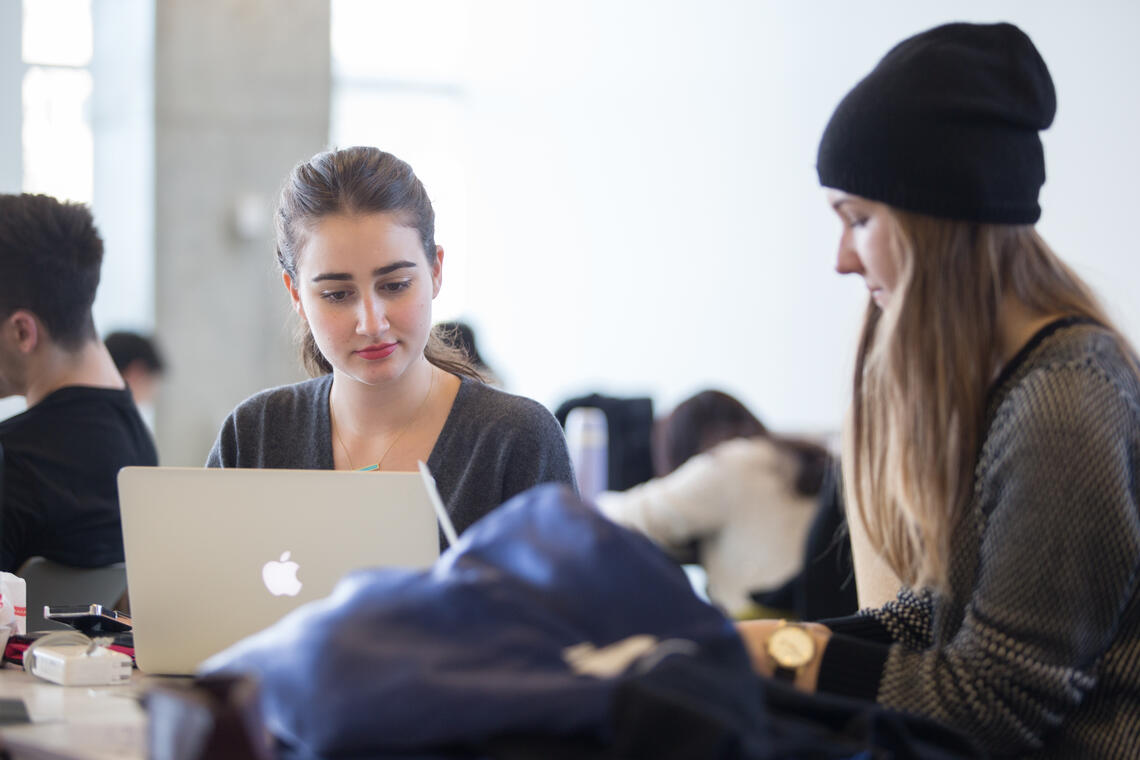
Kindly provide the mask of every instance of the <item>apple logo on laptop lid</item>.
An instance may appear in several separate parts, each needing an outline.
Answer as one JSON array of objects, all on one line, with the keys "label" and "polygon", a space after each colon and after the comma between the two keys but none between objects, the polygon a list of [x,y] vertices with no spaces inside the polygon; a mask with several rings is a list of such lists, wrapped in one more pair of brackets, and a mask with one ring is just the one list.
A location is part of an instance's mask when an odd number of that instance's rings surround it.
[{"label": "apple logo on laptop lid", "polygon": [[269,561],[262,567],[262,578],[265,586],[274,596],[295,596],[301,591],[302,584],[296,575],[300,567],[297,562],[290,560],[291,551],[285,551],[277,561]]}]

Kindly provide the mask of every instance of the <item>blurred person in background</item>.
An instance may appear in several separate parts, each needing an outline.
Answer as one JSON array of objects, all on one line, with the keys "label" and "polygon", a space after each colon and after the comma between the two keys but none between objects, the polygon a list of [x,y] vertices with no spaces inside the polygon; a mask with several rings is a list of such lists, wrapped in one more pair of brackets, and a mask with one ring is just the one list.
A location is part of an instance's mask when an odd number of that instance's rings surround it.
[{"label": "blurred person in background", "polygon": [[135,401],[144,420],[153,432],[155,425],[155,405],[166,366],[154,338],[130,331],[115,331],[105,337],[104,342]]},{"label": "blurred person in background", "polygon": [[801,570],[807,534],[816,512],[817,498],[831,462],[831,455],[820,445],[773,435],[737,398],[717,390],[704,390],[681,403],[653,427],[652,448],[656,478],[623,492],[604,492],[595,499],[601,511],[614,521],[640,531],[682,560],[692,559],[707,571],[709,598],[735,617],[749,617],[754,611],[753,593],[782,585]]},{"label": "blurred person in background", "polygon": [[134,399],[140,407],[153,405],[166,365],[154,339],[135,332],[127,331],[115,331],[105,337],[104,342],[116,366],[126,383]]}]

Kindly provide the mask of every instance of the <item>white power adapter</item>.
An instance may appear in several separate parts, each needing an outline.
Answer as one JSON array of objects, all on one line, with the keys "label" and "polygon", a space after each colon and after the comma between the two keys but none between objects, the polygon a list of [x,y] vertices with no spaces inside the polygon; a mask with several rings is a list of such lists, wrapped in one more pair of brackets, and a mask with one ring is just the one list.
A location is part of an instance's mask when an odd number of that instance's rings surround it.
[{"label": "white power adapter", "polygon": [[130,679],[132,671],[132,661],[129,656],[102,646],[87,644],[47,644],[30,649],[26,654],[31,656],[30,672],[38,677],[62,685],[111,685],[125,683]]}]

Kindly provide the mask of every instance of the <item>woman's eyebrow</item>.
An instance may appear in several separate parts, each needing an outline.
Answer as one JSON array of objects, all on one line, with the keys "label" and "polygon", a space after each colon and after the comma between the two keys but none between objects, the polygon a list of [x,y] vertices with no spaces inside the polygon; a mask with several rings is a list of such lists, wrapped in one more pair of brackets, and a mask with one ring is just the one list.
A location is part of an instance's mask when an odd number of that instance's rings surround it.
[{"label": "woman's eyebrow", "polygon": [[311,281],[316,282],[327,280],[344,281],[348,281],[352,279],[351,275],[347,273],[322,273],[313,277]]},{"label": "woman's eyebrow", "polygon": [[[415,268],[417,264],[413,261],[403,260],[377,268],[372,271],[372,276],[376,277],[385,275],[403,268]],[[328,272],[318,274],[312,278],[312,282],[326,281],[330,280],[335,281],[352,281],[352,275],[348,273]]]},{"label": "woman's eyebrow", "polygon": [[414,261],[402,260],[373,270],[373,276],[381,276],[403,268],[412,268],[416,267],[416,263]]}]

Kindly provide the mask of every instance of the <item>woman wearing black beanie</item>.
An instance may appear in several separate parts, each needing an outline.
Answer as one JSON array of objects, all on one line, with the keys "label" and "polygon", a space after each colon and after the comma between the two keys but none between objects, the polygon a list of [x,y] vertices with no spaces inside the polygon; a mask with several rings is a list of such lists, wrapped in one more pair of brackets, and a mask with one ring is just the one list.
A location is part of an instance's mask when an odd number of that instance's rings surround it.
[{"label": "woman wearing black beanie", "polygon": [[844,226],[837,256],[837,271],[861,275],[871,294],[859,345],[843,464],[853,538],[861,537],[902,583],[896,599],[853,617],[802,626],[764,621],[740,625],[758,671],[794,681],[798,687],[876,700],[886,706],[934,718],[973,736],[988,752],[1041,757],[1135,757],[1140,741],[1140,375],[1135,352],[1108,319],[1087,286],[1055,256],[1033,227],[1040,215],[1037,197],[1046,174],[1038,132],[1051,124],[1056,104],[1050,73],[1029,38],[1013,25],[949,24],[900,42],[840,103],[823,135],[818,154],[819,179]]}]

